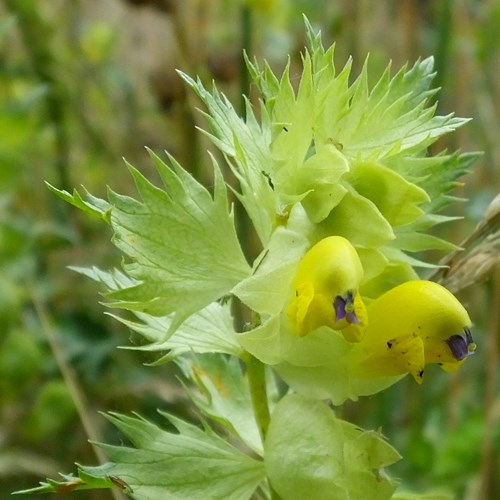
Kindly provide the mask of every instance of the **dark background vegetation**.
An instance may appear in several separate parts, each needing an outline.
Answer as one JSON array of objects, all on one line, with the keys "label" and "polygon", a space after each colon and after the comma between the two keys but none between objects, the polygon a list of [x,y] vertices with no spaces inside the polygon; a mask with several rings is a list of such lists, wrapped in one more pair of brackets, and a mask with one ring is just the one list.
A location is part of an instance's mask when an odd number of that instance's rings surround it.
[{"label": "dark background vegetation", "polygon": [[[65,1],[5,0],[0,5],[0,498],[7,498],[11,491],[36,485],[41,478],[74,470],[73,462],[92,464],[102,460],[88,442],[89,437],[120,443],[120,436],[109,427],[97,411],[136,411],[154,420],[156,407],[186,413],[186,406],[170,366],[151,368],[143,365],[153,358],[115,347],[130,343],[126,328],[104,315],[96,285],[65,268],[69,265],[119,266],[120,258],[110,243],[109,229],[59,201],[45,187],[44,180],[68,191],[83,184],[91,193],[104,197],[107,184],[119,192],[134,193],[122,156],[151,177],[155,176],[143,146],[159,151],[166,149],[203,181],[210,184],[210,169],[205,151],[210,146],[194,127],[203,123],[196,98],[185,89],[174,68],[199,76],[207,85],[213,78],[236,106],[241,106],[241,94],[253,91],[242,69],[242,48],[281,71],[290,53],[294,74],[300,75],[300,54],[305,41],[302,13],[322,32],[325,45],[335,41],[338,68],[352,55],[356,73],[368,53],[375,76],[392,60],[393,68],[433,54],[436,60],[439,112],[475,118],[470,124],[433,147],[433,153],[443,149],[485,152],[456,194],[469,200],[457,203],[447,212],[465,217],[439,233],[458,244],[471,232],[500,188],[500,2],[496,0],[250,0],[81,0]],[[366,428],[380,428],[405,457],[392,471],[414,490],[437,489],[453,491],[458,499],[500,499],[500,410],[498,341],[500,318],[500,272],[491,265],[484,277],[459,292],[473,319],[478,352],[454,377],[431,369],[422,387],[408,379],[381,394],[345,405],[338,413]],[[109,492],[75,494],[76,499],[113,498]]]}]

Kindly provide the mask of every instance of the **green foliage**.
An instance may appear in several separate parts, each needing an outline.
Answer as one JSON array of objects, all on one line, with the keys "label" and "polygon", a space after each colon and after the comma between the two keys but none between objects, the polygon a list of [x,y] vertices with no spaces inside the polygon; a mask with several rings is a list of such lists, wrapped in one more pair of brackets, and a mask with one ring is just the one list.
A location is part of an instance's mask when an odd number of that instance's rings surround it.
[{"label": "green foliage", "polygon": [[[175,329],[189,316],[231,290],[234,285],[250,273],[238,242],[232,214],[227,209],[227,196],[220,172],[215,166],[214,197],[171,158],[172,170],[156,156],[152,154],[159,173],[168,191],[164,191],[154,186],[135,169],[130,168],[143,202],[109,191],[109,204],[91,197],[85,202],[76,191],[72,197],[67,192],[58,192],[62,198],[91,213],[109,214],[109,221],[113,229],[115,245],[134,262],[125,265],[126,273],[136,281],[132,286],[114,291],[108,295],[114,305],[155,315],[174,313],[171,329]],[[210,271],[217,267],[221,272],[215,275]]]},{"label": "green foliage", "polygon": [[[159,142],[154,134],[146,139],[137,116],[145,116],[155,131],[165,130],[150,107],[140,110],[126,75],[111,60],[119,38],[106,23],[80,27],[69,39],[51,38],[60,22],[45,26],[44,14],[51,8],[30,6],[43,27],[39,50],[27,50],[31,55],[43,53],[51,78],[43,80],[43,67],[36,61],[32,75],[0,64],[0,480],[6,492],[27,480],[13,477],[21,471],[43,476],[70,468],[74,453],[89,461],[67,380],[61,380],[40,320],[46,315],[93,406],[119,408],[107,419],[129,438],[132,444],[102,445],[110,462],[97,467],[78,466],[78,472],[18,493],[115,489],[135,498],[392,498],[397,500],[445,500],[454,496],[443,493],[407,493],[406,488],[427,489],[430,484],[470,494],[472,476],[488,474],[478,466],[485,461],[485,412],[466,414],[484,396],[474,388],[483,379],[481,352],[466,365],[466,376],[446,395],[446,379],[432,372],[432,381],[419,392],[405,383],[334,411],[316,398],[329,398],[335,404],[383,390],[402,377],[380,377],[360,384],[349,379],[350,345],[340,332],[325,328],[298,339],[287,323],[287,308],[298,263],[314,243],[332,234],[345,235],[354,245],[364,267],[362,297],[369,303],[398,284],[416,278],[437,265],[429,250],[449,251],[456,248],[438,226],[458,218],[441,212],[458,199],[451,193],[478,155],[446,152],[457,147],[441,136],[460,127],[466,121],[451,115],[437,116],[431,57],[404,67],[395,74],[377,45],[370,48],[372,54],[360,67],[373,25],[361,19],[364,8],[328,4],[328,2],[249,2],[246,11],[259,16],[259,31],[271,28],[273,52],[293,40],[280,32],[302,9],[321,22],[325,35],[339,40],[335,48],[324,50],[318,33],[308,25],[309,47],[302,56],[302,77],[293,55],[282,74],[276,78],[273,61],[262,68],[248,57],[246,63],[261,100],[246,100],[244,119],[220,90],[229,91],[224,82],[208,88],[206,75],[213,67],[196,67],[200,58],[183,54],[188,64],[181,75],[205,103],[202,128],[229,165],[230,173],[211,159],[214,184],[206,190],[200,181],[212,178],[197,155],[197,140],[192,129],[184,138],[188,152],[177,142],[186,129],[177,117],[166,146],[183,160],[186,170],[171,157],[165,162],[151,152],[156,169],[153,172],[134,151],[134,144]],[[476,45],[484,82],[474,87],[482,110],[489,98],[488,72],[495,72],[490,40],[498,7],[485,6],[489,21],[466,36]],[[116,255],[101,247],[102,233],[96,232],[95,218],[109,224],[115,246],[126,257],[122,270],[104,271],[96,267],[73,267],[80,274],[53,278],[68,260],[114,264]],[[106,306],[122,309],[107,315],[119,321],[112,325],[98,318],[81,274],[101,284]],[[168,377],[179,367],[189,403],[201,415],[202,428],[192,424],[184,400],[174,402]],[[92,222],[61,212],[61,206],[43,197],[41,178],[63,199],[94,218]],[[128,164],[140,197],[129,194],[129,181],[107,167],[124,153],[142,172]],[[110,357],[118,341],[111,333],[131,329],[131,345]],[[243,206],[253,227],[234,219],[231,195]],[[68,192],[68,173],[77,174],[90,190]],[[456,410],[467,393],[470,407],[455,420],[447,418],[446,405]],[[398,462],[399,454],[378,433],[360,428],[381,428],[397,443],[406,460]],[[110,177],[118,189],[109,191],[106,201],[88,191],[99,192]],[[332,59],[342,60],[344,50],[359,54],[338,71]],[[55,119],[45,106],[55,94],[62,113]],[[0,24],[0,38],[17,28],[13,17]],[[161,424],[151,408],[173,403]],[[268,383],[257,387],[250,366],[255,363]],[[432,32],[434,7],[418,13]],[[476,120],[475,138],[495,128]],[[395,463],[391,476],[402,477],[401,489],[383,468]],[[460,75],[448,88],[469,88]],[[134,367],[139,356],[155,368]],[[114,441],[106,427],[98,441]],[[225,2],[224,14],[235,11],[235,3]],[[420,45],[414,53],[429,53],[432,47]],[[159,177],[164,187],[158,187],[146,178]],[[145,418],[124,416],[133,408]],[[488,301],[477,295],[489,318]],[[459,140],[469,148],[467,131]],[[439,52],[436,68],[445,69]],[[495,451],[500,443],[494,435],[491,445]],[[66,256],[68,242],[78,243]],[[187,414],[184,421],[169,412]],[[62,447],[58,436],[69,436]]]},{"label": "green foliage", "polygon": [[363,498],[386,499],[391,497],[397,486],[396,482],[386,477],[383,468],[399,460],[401,456],[375,432],[364,432],[351,424],[336,418],[331,410],[321,402],[308,400],[304,396],[290,395],[282,399],[275,408],[265,445],[265,456],[266,472],[272,486],[282,498],[293,500],[307,497],[334,500],[346,500],[350,498]]},{"label": "green foliage", "polygon": [[[241,190],[235,191],[262,242],[262,252],[250,268],[240,247],[224,178],[215,160],[213,195],[169,156],[169,165],[150,152],[165,189],[158,188],[129,164],[140,200],[108,190],[108,201],[52,188],[62,199],[110,224],[115,245],[126,257],[124,271],[74,268],[104,285],[109,306],[130,310],[137,320],[117,319],[147,340],[141,351],[168,351],[158,362],[174,359],[200,394],[187,387],[188,394],[206,419],[203,429],[171,415],[163,414],[177,432],[166,431],[143,418],[112,414],[107,418],[130,439],[133,447],[100,444],[111,462],[97,467],[79,467],[78,479],[68,475],[63,482],[46,482],[32,492],[46,492],[117,486],[137,498],[250,498],[258,488],[264,497],[342,499],[371,497],[382,500],[392,498],[398,484],[383,471],[401,457],[377,432],[365,431],[336,417],[328,406],[316,400],[328,398],[335,404],[384,390],[410,371],[421,380],[425,363],[423,342],[434,342],[425,353],[449,349],[448,337],[471,325],[466,312],[453,296],[435,284],[432,297],[424,296],[430,284],[407,283],[408,287],[392,289],[397,308],[413,297],[408,314],[391,313],[400,322],[394,339],[384,329],[393,300],[380,297],[389,282],[403,282],[419,263],[404,252],[454,248],[437,237],[417,233],[416,228],[444,221],[430,211],[448,201],[444,194],[468,162],[463,156],[436,156],[432,165],[441,175],[429,181],[424,160],[427,148],[441,136],[464,124],[467,120],[433,115],[437,107],[428,105],[433,60],[427,59],[390,77],[389,66],[371,89],[368,83],[367,63],[351,85],[349,63],[337,74],[333,59],[333,47],[325,51],[318,36],[306,21],[310,48],[303,57],[303,73],[295,93],[290,80],[288,65],[279,81],[267,65],[263,71],[247,60],[249,70],[262,95],[260,123],[247,100],[245,121],[239,117],[228,100],[215,89],[207,91],[200,81],[181,75],[207,105],[205,116],[213,131],[207,134],[227,158]],[[361,328],[353,341],[340,317],[298,334],[289,318],[291,297],[303,284],[318,292],[319,281],[336,292],[327,300],[326,319],[339,300],[368,333],[364,343]],[[308,396],[289,394],[271,407],[263,363],[272,366],[292,389]],[[237,333],[227,297],[231,293],[250,309],[254,324],[246,332]],[[303,282],[297,284],[298,266],[318,245],[303,255],[319,238],[331,236],[326,246],[303,269]],[[442,331],[424,315],[445,296],[440,312],[454,331]],[[368,310],[368,328],[357,307],[362,301],[347,303],[359,294],[375,300]],[[371,350],[378,349],[369,378],[362,374]],[[392,354],[402,356],[390,366],[376,361]],[[409,336],[421,349],[410,354],[405,339]],[[297,300],[297,316],[306,303]],[[238,359],[246,362],[246,380]],[[407,335],[405,327],[423,331]]]},{"label": "green foliage", "polygon": [[169,423],[174,426],[177,432],[166,431],[142,418],[111,414],[106,417],[129,438],[134,447],[101,445],[113,462],[99,467],[80,467],[78,477],[69,476],[63,481],[42,483],[40,487],[18,493],[43,492],[66,492],[92,488],[108,488],[116,486],[138,498],[190,498],[195,499],[210,498],[215,499],[220,498],[243,499],[250,498],[254,491],[264,479],[264,466],[262,462],[249,457],[220,437],[207,426],[202,430],[171,415],[162,414]]}]

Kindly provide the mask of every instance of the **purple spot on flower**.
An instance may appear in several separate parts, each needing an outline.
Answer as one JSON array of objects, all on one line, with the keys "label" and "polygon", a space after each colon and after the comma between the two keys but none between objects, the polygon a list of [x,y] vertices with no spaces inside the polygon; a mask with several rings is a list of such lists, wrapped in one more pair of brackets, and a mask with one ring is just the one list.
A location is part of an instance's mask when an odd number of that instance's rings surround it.
[{"label": "purple spot on flower", "polygon": [[335,297],[334,304],[335,311],[336,317],[336,321],[340,321],[346,317],[346,309],[345,311],[346,301],[339,295]]},{"label": "purple spot on flower", "polygon": [[360,322],[355,313],[356,312],[350,312],[346,314],[346,320],[351,324],[360,324]]},{"label": "purple spot on flower", "polygon": [[461,361],[474,352],[476,346],[473,341],[472,335],[469,329],[465,327],[464,332],[464,336],[460,335],[454,335],[447,339],[446,342],[451,350],[453,355],[457,361]]},{"label": "purple spot on flower", "polygon": [[336,317],[336,321],[340,321],[344,318],[350,324],[361,324],[355,313],[353,309],[354,298],[351,292],[348,292],[346,298],[339,295],[335,296],[334,305]]}]

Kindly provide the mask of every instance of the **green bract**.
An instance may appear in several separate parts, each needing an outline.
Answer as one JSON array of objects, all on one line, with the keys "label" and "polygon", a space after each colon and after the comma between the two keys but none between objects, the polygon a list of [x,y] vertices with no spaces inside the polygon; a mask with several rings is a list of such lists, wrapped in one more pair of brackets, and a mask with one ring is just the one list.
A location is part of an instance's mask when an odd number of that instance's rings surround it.
[{"label": "green bract", "polygon": [[[366,499],[381,500],[391,498],[398,483],[385,476],[383,468],[397,461],[402,457],[375,432],[365,432],[351,424],[339,419],[321,402],[314,402],[297,395],[291,395],[282,399],[273,412],[273,417],[265,445],[265,459],[266,473],[272,486],[283,499],[296,500],[307,498],[330,500]],[[313,429],[309,427],[309,423],[314,421]]]}]

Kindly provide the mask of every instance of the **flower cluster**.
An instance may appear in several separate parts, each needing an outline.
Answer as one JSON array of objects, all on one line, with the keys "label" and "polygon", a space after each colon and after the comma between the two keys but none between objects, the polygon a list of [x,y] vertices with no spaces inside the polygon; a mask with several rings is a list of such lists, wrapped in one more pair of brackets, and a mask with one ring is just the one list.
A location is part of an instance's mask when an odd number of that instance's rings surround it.
[{"label": "flower cluster", "polygon": [[[448,194],[475,156],[455,154],[426,155],[429,144],[468,121],[451,116],[434,116],[435,108],[427,103],[432,95],[432,58],[417,62],[413,67],[400,70],[391,79],[389,66],[370,89],[366,64],[358,78],[350,85],[350,62],[338,73],[334,64],[334,46],[325,51],[318,36],[309,28],[309,50],[304,53],[302,76],[295,91],[289,76],[289,66],[278,80],[269,67],[247,61],[252,78],[262,94],[258,119],[248,101],[245,120],[239,117],[228,100],[215,89],[208,91],[200,82],[180,74],[206,104],[207,135],[225,156],[241,188],[235,194],[248,213],[262,250],[250,267],[246,261],[237,236],[223,177],[214,159],[214,191],[213,196],[170,157],[170,167],[151,152],[166,190],[155,187],[131,166],[142,202],[110,192],[109,201],[58,192],[66,200],[109,221],[113,229],[115,245],[132,260],[124,266],[126,274],[83,271],[108,285],[110,305],[134,310],[140,323],[127,323],[152,341],[145,349],[169,351],[165,360],[184,352],[222,352],[239,355],[245,350],[272,367],[296,390],[337,402],[382,390],[409,372],[420,382],[426,363],[438,363],[448,370],[456,367],[474,350],[467,313],[454,297],[437,284],[420,281],[415,268],[434,266],[411,255],[422,250],[455,248],[451,244],[425,232],[433,226],[451,219],[436,213],[452,199]],[[235,296],[258,318],[250,330],[235,331],[226,297]]]}]

